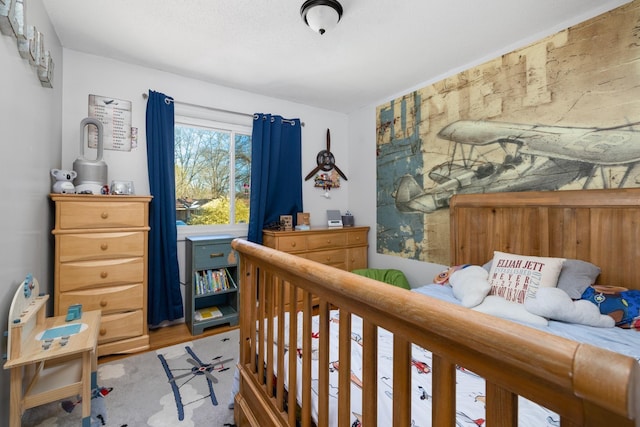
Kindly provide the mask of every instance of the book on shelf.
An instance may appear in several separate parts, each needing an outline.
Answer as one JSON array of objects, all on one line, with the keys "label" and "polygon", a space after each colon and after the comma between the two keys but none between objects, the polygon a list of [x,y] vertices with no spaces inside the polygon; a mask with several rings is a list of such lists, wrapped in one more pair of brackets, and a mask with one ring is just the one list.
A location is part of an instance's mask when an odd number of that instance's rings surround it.
[{"label": "book on shelf", "polygon": [[196,310],[194,314],[195,321],[200,321],[218,318],[223,316],[222,310],[215,306],[211,306],[213,307],[208,307]]},{"label": "book on shelf", "polygon": [[225,269],[210,269],[208,270],[199,270],[194,272],[194,290],[197,295],[202,294],[221,291],[231,289],[235,287],[231,284]]}]

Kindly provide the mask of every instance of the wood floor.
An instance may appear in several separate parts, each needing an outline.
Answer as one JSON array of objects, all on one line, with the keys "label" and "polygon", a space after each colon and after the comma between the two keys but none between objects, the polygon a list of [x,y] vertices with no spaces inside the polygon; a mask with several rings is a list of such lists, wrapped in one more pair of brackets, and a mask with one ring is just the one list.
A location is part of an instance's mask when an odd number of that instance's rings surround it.
[{"label": "wood floor", "polygon": [[[193,336],[185,322],[180,324],[154,329],[149,331],[150,341],[150,348],[146,351],[153,351],[163,347],[173,345],[192,340],[225,332],[236,328],[239,326],[230,326],[226,325],[207,329],[201,334]],[[125,358],[140,353],[131,353],[133,354],[110,355],[99,357],[98,362],[99,364]]]}]

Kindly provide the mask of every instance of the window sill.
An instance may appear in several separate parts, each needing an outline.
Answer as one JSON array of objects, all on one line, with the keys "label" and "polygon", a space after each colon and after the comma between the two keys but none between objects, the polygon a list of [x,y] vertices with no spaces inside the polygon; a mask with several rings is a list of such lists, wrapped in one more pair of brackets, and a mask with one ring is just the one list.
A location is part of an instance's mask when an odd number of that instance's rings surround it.
[{"label": "window sill", "polygon": [[237,237],[246,237],[248,233],[248,224],[235,224],[231,225],[211,225],[207,226],[203,225],[197,226],[177,226],[177,242],[184,241],[186,237],[204,235],[214,235],[225,234]]}]

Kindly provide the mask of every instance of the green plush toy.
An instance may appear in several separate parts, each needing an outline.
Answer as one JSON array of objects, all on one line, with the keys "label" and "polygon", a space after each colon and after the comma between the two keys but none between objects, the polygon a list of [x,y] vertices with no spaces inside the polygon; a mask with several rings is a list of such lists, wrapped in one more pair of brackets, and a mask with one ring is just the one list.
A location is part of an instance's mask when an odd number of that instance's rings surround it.
[{"label": "green plush toy", "polygon": [[395,286],[409,290],[411,289],[410,285],[403,272],[396,269],[377,269],[370,268],[366,269],[357,269],[352,271],[352,273],[373,279]]}]

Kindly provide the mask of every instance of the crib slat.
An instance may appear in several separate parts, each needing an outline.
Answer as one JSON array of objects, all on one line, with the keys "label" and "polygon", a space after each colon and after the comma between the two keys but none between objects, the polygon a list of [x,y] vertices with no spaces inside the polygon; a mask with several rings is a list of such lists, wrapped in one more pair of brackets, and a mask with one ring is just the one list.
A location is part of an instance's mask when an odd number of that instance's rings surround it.
[{"label": "crib slat", "polygon": [[517,415],[518,413],[518,396],[505,389],[498,386],[490,381],[486,381],[486,425],[493,427],[517,427],[518,423]]},{"label": "crib slat", "polygon": [[[267,396],[273,397],[273,384],[274,362],[273,358],[274,354],[273,349],[274,341],[273,337],[274,333],[274,303],[266,304],[265,311],[265,315],[267,316],[266,339],[266,349],[270,349],[266,353],[266,371],[265,375]],[[269,275],[268,280],[265,284],[265,298],[269,301],[275,301],[275,291],[278,286],[280,281],[278,277],[274,275]]]},{"label": "crib slat", "polygon": [[304,307],[303,316],[303,332],[302,351],[303,355],[302,374],[302,404],[301,417],[302,427],[310,427],[312,422],[311,413],[312,408],[311,395],[311,373],[312,347],[311,343],[312,323],[312,297],[311,292],[303,291],[303,303]]},{"label": "crib slat", "polygon": [[[285,345],[285,314],[285,294],[291,286],[288,282],[284,282],[278,291],[277,308],[278,326],[277,337],[277,363],[276,371],[280,373],[284,372]],[[278,410],[283,411],[284,407],[285,388],[284,385],[284,375],[277,375],[276,384],[276,402]]]},{"label": "crib slat", "polygon": [[393,399],[393,426],[411,426],[411,343],[405,339],[396,334],[393,339],[393,395],[397,397]]},{"label": "crib slat", "polygon": [[340,392],[340,397],[338,400],[338,426],[350,426],[351,402],[351,313],[346,310],[340,310],[339,335],[339,356],[338,379],[338,385]]},{"label": "crib slat", "polygon": [[[244,311],[241,310],[241,315],[246,314],[249,318],[249,322],[247,326],[248,332],[248,337],[257,337],[257,306],[254,304],[248,304],[244,306],[251,309]],[[250,292],[242,293],[240,295],[247,295],[243,298],[249,299],[256,295],[257,290],[256,288],[260,271],[252,264],[251,273],[250,288],[251,288]],[[242,363],[249,363],[251,372],[256,372],[257,365],[256,364],[256,360],[257,343],[252,339],[246,343],[250,346],[249,356],[249,360],[243,360]]]},{"label": "crib slat", "polygon": [[[329,305],[326,300],[320,299],[318,310],[319,318],[319,339],[318,348],[319,366],[329,367],[329,356],[330,341],[329,336],[330,332],[329,321]],[[328,427],[329,423],[328,415],[329,413],[329,373],[328,369],[320,369],[318,374],[319,378],[318,393],[318,427]]]},{"label": "crib slat", "polygon": [[433,399],[432,425],[436,426],[455,425],[456,409],[456,368],[454,363],[434,353],[432,357],[433,362],[432,373],[432,394],[429,398]]},{"label": "crib slat", "polygon": [[362,380],[363,386],[362,394],[363,402],[362,406],[363,410],[362,419],[362,424],[372,426],[378,425],[377,416],[377,400],[378,388],[377,379],[378,359],[377,326],[371,322],[363,319],[363,335],[362,339],[363,353],[363,376]]},{"label": "crib slat", "polygon": [[[264,355],[266,350],[265,340],[264,321],[266,314],[266,304],[264,303],[266,299],[265,292],[266,294],[266,286],[258,286],[259,301],[264,302],[258,305],[257,310],[257,317],[259,320],[257,350],[258,354]],[[264,363],[257,363],[258,377],[259,384],[264,384]],[[261,269],[261,280],[259,283],[267,284],[271,277],[271,273]]]},{"label": "crib slat", "polygon": [[[290,368],[288,371],[288,425],[292,426],[296,426],[296,411],[295,409],[297,404],[296,400],[297,396],[297,369]],[[295,367],[297,362],[296,358],[297,328],[297,321],[296,308],[295,304],[289,304],[289,336],[288,367]],[[297,287],[292,284],[290,288],[289,301],[297,301]]]},{"label": "crib slat", "polygon": [[[255,372],[255,354],[251,354],[255,349],[254,341],[245,337],[256,337],[256,332],[255,328],[256,324],[255,311],[249,310],[240,310],[239,315],[241,319],[240,323],[241,331],[241,335],[244,339],[240,343],[240,354],[248,357],[248,359],[240,359],[240,364],[244,364],[249,363],[251,372]],[[241,307],[251,307],[256,305],[247,305],[247,300],[251,299],[255,293],[255,287],[256,279],[245,280],[247,292],[240,293]],[[255,264],[246,263],[241,263],[241,274],[240,278],[244,277],[249,278],[256,277],[258,273]]]}]

